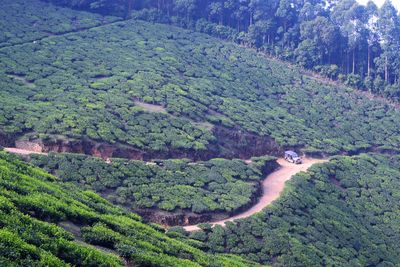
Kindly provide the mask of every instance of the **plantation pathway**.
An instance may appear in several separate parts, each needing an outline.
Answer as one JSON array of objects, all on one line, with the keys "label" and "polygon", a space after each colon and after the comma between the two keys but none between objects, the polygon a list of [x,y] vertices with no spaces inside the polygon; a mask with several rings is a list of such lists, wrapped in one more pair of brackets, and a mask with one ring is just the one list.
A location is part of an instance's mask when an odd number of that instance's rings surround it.
[{"label": "plantation pathway", "polygon": [[3,149],[8,152],[13,154],[26,155],[35,154],[46,155],[49,153],[39,152],[28,150],[16,148],[11,148],[7,147]]},{"label": "plantation pathway", "polygon": [[[314,164],[326,162],[327,160],[307,158],[303,158],[303,164],[298,165],[290,163],[285,160],[281,158],[277,161],[281,167],[276,171],[267,176],[262,183],[262,189],[263,193],[257,204],[256,204],[249,209],[239,214],[223,220],[214,222],[210,222],[211,225],[219,225],[224,226],[226,222],[248,217],[263,210],[267,206],[279,197],[284,188],[285,182],[291,179],[292,176],[300,172],[305,171]],[[196,225],[191,225],[189,226],[184,226],[183,228],[188,231],[195,231],[201,229]]]},{"label": "plantation pathway", "polygon": [[56,33],[49,33],[49,34],[45,36],[39,37],[36,39],[27,41],[17,42],[12,44],[1,46],[0,49],[1,50],[12,47],[21,46],[25,45],[26,44],[36,44],[39,42],[55,36],[65,36],[71,34],[77,33],[94,29],[97,29],[102,27],[111,25],[119,23],[123,21],[122,19],[117,19],[114,21],[108,22],[104,22],[95,26],[85,27],[80,28],[68,31]]}]

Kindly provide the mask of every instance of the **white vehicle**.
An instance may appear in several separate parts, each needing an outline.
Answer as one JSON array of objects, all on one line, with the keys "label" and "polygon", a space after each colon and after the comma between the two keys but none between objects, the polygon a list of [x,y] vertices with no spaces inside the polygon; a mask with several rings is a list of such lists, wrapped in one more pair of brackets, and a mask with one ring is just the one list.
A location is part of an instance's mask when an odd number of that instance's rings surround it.
[{"label": "white vehicle", "polygon": [[300,158],[296,152],[292,151],[285,151],[285,160],[287,160],[289,162],[296,164],[301,164],[302,162],[301,158]]}]

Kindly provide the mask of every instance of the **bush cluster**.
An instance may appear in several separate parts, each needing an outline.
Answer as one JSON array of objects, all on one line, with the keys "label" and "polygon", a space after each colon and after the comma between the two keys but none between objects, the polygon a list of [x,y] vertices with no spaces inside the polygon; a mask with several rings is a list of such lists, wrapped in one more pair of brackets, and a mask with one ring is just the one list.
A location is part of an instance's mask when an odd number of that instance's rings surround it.
[{"label": "bush cluster", "polygon": [[197,213],[201,213],[213,211],[232,212],[250,204],[257,196],[260,191],[260,182],[276,165],[274,158],[268,157],[258,160],[256,166],[247,165],[241,160],[214,159],[203,162],[192,162],[188,160],[170,160],[158,161],[159,164],[113,158],[110,164],[98,158],[72,154],[50,154],[49,156],[37,155],[32,155],[30,163],[49,171],[66,182],[72,182],[84,188],[94,190],[115,203],[120,205],[127,206],[133,209],[156,208],[169,211],[188,210]]},{"label": "bush cluster", "polygon": [[0,15],[0,27],[2,30],[0,33],[0,48],[12,45],[35,41],[45,37],[71,32],[94,27],[120,20],[120,18],[111,16],[103,16],[84,11],[79,12],[66,8],[56,6],[37,0],[27,2],[22,0],[3,0],[1,4]]}]

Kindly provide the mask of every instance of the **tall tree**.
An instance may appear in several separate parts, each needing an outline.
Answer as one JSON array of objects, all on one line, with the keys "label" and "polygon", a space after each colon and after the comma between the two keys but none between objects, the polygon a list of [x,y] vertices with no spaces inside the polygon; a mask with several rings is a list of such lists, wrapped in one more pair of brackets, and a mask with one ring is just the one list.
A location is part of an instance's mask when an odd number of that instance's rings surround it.
[{"label": "tall tree", "polygon": [[195,0],[175,0],[175,11],[179,14],[183,16],[186,20],[186,25],[188,25],[190,21],[196,10],[197,6],[197,1]]},{"label": "tall tree", "polygon": [[208,5],[209,19],[210,20],[213,18],[217,17],[219,24],[221,25],[223,24],[223,20],[224,8],[223,3],[218,1],[214,1],[216,2],[212,2]]},{"label": "tall tree", "polygon": [[[383,51],[379,58],[376,61],[379,71],[384,73],[384,81],[389,84],[391,80],[391,71],[397,70],[398,62],[400,59],[400,24],[398,15],[396,10],[390,0],[386,0],[384,4],[380,10],[379,9],[377,24],[379,39]],[[398,75],[397,73],[395,79],[398,80]]]},{"label": "tall tree", "polygon": [[304,60],[307,55],[312,59],[307,60],[307,62],[311,63],[311,67],[323,63],[324,56],[329,64],[331,52],[335,50],[335,43],[337,39],[338,33],[337,29],[329,19],[324,17],[318,16],[314,20],[310,21],[304,21],[301,25],[301,39],[302,41],[299,46],[296,50],[296,53]]},{"label": "tall tree", "polygon": [[373,1],[370,0],[367,5],[366,10],[366,23],[365,23],[367,31],[367,42],[368,46],[367,51],[367,77],[371,77],[371,72],[373,60],[373,56],[372,55],[373,51],[378,49],[379,45],[378,31],[377,27],[378,9],[376,5]]}]

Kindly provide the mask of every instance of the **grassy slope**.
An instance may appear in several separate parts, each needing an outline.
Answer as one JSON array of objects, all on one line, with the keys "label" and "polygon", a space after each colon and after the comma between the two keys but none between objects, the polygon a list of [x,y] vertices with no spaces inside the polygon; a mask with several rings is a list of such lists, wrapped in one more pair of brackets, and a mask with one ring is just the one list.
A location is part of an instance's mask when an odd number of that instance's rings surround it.
[{"label": "grassy slope", "polygon": [[400,158],[396,156],[370,155],[364,154],[356,157],[337,157],[325,164],[313,167],[309,172],[296,175],[289,183],[282,197],[271,206],[256,216],[241,220],[237,225],[231,224],[226,229],[216,228],[208,237],[207,242],[212,251],[227,251],[241,255],[260,262],[271,263],[277,266],[397,266],[400,261],[400,248],[398,240],[400,236],[399,222],[400,218]]},{"label": "grassy slope", "polygon": [[[350,152],[377,147],[398,150],[400,133],[398,126],[400,122],[399,113],[380,101],[372,101],[351,91],[324,85],[306,77],[302,77],[297,69],[264,58],[249,50],[203,35],[168,26],[131,20],[81,32],[47,38],[37,43],[2,49],[0,53],[1,63],[0,88],[0,129],[10,134],[32,133],[34,137],[62,135],[79,139],[85,136],[100,141],[124,143],[145,150],[203,150],[216,139],[207,129],[197,126],[194,122],[209,122],[230,127],[234,125],[250,132],[272,137],[281,145],[303,145],[312,150],[322,150],[329,153]],[[145,113],[132,99],[163,105],[169,113]],[[5,74],[17,75],[28,81],[29,85],[10,77]],[[10,9],[7,13],[13,15],[14,9]]]},{"label": "grassy slope", "polygon": [[[94,247],[76,241],[74,236],[61,228],[57,224],[67,225],[71,228],[79,228],[73,232],[81,232],[83,241],[109,249],[136,264],[162,266],[246,266],[257,265],[233,256],[210,255],[188,244],[168,237],[163,233],[141,222],[138,216],[116,207],[92,192],[80,190],[74,186],[62,184],[54,177],[37,168],[31,166],[4,152],[0,152],[0,262],[2,266],[31,266],[35,265],[62,266],[68,264],[86,266],[121,266],[122,262],[118,256],[108,254]],[[197,246],[202,244],[187,240]]]}]

